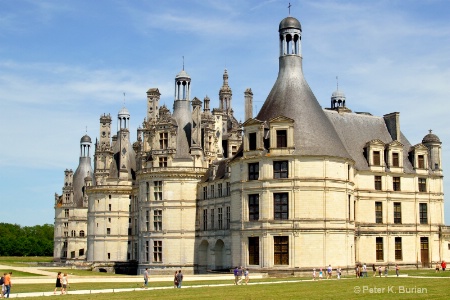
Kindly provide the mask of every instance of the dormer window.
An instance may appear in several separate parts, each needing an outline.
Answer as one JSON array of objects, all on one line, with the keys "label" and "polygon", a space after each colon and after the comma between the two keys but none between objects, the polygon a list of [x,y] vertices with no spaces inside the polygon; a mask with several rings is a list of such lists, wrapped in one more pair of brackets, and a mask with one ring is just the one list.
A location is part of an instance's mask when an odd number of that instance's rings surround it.
[{"label": "dormer window", "polygon": [[166,132],[164,132],[159,134],[160,136],[160,149],[167,149],[168,147],[168,133]]},{"label": "dormer window", "polygon": [[399,153],[395,152],[393,153],[392,154],[392,165],[393,167],[397,167],[401,166],[399,164]]},{"label": "dormer window", "polygon": [[256,137],[257,139],[256,132],[252,132],[254,133],[249,133],[249,150],[256,150],[257,148],[257,144]]},{"label": "dormer window", "polygon": [[418,168],[422,168],[421,169],[425,168],[425,160],[424,155],[418,155]]},{"label": "dormer window", "polygon": [[285,130],[276,130],[277,148],[283,148],[287,147],[287,131]]},{"label": "dormer window", "polygon": [[378,166],[380,166],[381,165],[380,152],[381,151],[373,151],[373,165]]}]

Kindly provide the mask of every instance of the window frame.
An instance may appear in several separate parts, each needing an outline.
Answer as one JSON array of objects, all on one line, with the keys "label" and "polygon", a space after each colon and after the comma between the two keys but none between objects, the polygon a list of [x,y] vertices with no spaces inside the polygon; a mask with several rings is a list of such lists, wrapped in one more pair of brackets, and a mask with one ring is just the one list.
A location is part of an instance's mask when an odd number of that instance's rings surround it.
[{"label": "window frame", "polygon": [[273,239],[274,247],[273,251],[274,257],[274,265],[289,265],[289,236],[274,236]]},{"label": "window frame", "polygon": [[251,221],[258,221],[259,219],[259,194],[249,194],[248,197],[248,212],[249,212],[248,216],[248,220]]},{"label": "window frame", "polygon": [[255,162],[257,163],[248,163],[248,180],[258,180],[259,178],[259,162]]},{"label": "window frame", "polygon": [[280,192],[282,193],[274,193],[273,196],[273,216],[274,220],[289,220],[289,193],[285,192]]},{"label": "window frame", "polygon": [[[276,179],[284,179],[289,178],[289,161],[285,160],[280,160],[282,161],[273,161],[273,178]],[[285,166],[285,169],[282,167]]]},{"label": "window frame", "polygon": [[393,205],[394,220],[394,224],[402,224],[402,215],[401,206],[401,202],[394,202]]}]

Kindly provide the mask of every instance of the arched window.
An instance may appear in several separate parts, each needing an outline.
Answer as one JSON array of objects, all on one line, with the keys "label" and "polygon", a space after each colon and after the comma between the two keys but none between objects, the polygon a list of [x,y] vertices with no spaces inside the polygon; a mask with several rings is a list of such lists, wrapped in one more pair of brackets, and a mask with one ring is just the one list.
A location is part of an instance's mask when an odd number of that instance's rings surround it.
[{"label": "arched window", "polygon": [[81,237],[84,237],[85,235],[84,231],[82,229],[79,233],[80,238]]}]

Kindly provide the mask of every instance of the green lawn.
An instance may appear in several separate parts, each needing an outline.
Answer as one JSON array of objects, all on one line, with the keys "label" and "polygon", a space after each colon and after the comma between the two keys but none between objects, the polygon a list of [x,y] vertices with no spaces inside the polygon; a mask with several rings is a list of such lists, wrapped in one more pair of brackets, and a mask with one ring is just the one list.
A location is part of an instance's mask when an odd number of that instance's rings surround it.
[{"label": "green lawn", "polygon": [[39,257],[35,256],[27,257],[2,256],[0,256],[0,264],[4,265],[15,266],[36,266],[38,262],[50,262],[54,261],[52,257]]},{"label": "green lawn", "polygon": [[[164,299],[278,299],[361,299],[403,299],[448,299],[448,279],[428,278],[424,279],[404,278],[368,278],[360,279],[332,280],[294,282],[263,284],[254,284],[247,286],[213,286],[194,288],[185,288],[189,284],[188,280],[183,289],[149,290],[131,292],[100,294],[87,294],[82,296],[83,299],[93,299],[97,300],[157,298]],[[67,299],[80,299],[80,295],[70,295],[70,289],[69,294],[64,297]],[[37,297],[36,299],[48,299],[45,297]],[[171,286],[168,282],[166,286]],[[151,287],[156,285],[152,283]]]},{"label": "green lawn", "polygon": [[28,277],[37,276],[41,276],[43,275],[32,273],[19,271],[12,269],[0,269],[0,273],[3,277],[4,272],[5,273],[13,272],[13,277]]},{"label": "green lawn", "polygon": [[70,275],[83,276],[116,276],[114,277],[123,276],[130,276],[128,275],[117,274],[102,272],[95,272],[88,270],[83,270],[68,268],[49,269],[43,268],[38,268],[45,271],[52,272],[56,275],[59,271],[63,273],[66,273]]}]

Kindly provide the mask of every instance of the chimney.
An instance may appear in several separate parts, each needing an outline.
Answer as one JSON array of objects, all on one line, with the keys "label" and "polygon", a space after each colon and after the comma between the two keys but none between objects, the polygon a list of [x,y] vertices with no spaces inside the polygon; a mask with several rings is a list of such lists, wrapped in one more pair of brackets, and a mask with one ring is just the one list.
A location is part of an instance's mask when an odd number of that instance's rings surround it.
[{"label": "chimney", "polygon": [[392,112],[394,113],[387,114],[383,116],[386,126],[391,136],[394,141],[396,140],[399,141],[400,139],[400,129],[399,112]]}]

